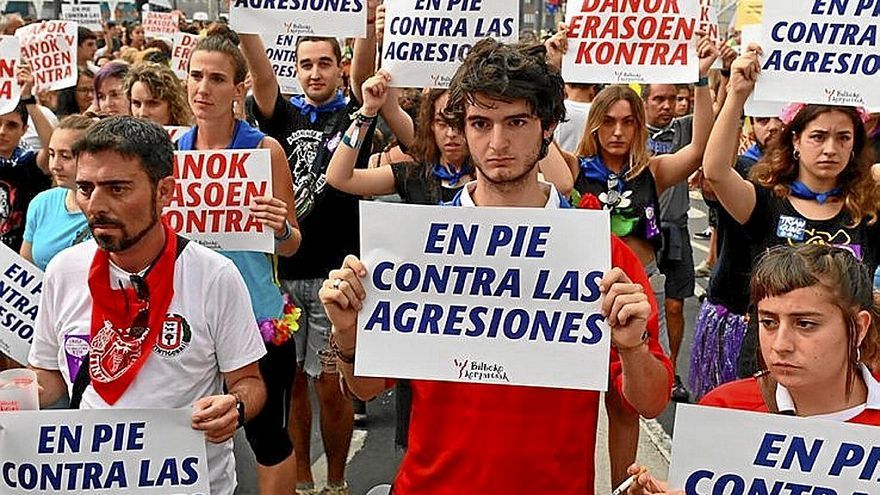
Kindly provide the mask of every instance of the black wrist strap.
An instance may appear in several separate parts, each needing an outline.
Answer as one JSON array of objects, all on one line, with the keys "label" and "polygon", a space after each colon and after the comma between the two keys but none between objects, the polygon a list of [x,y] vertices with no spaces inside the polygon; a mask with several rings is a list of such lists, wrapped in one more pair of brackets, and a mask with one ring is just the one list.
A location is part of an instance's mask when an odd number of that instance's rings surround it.
[{"label": "black wrist strap", "polygon": [[[90,353],[86,353],[82,361],[76,376],[74,379],[70,401],[69,409],[79,409],[80,407],[84,392],[90,383],[89,367],[90,363]],[[189,241],[188,239],[177,235],[177,247],[175,257],[177,260]]]}]

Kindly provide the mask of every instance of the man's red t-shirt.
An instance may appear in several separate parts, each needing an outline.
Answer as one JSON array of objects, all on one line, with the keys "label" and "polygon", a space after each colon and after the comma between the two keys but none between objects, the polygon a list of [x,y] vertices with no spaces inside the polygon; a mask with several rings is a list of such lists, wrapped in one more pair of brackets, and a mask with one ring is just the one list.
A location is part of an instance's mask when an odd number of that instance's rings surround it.
[{"label": "man's red t-shirt", "polygon": [[[599,392],[513,386],[423,381],[412,381],[413,397],[408,449],[394,484],[394,495],[506,495],[517,494],[592,495],[594,491],[594,463],[599,397]],[[617,237],[611,236],[612,265],[623,269],[631,280],[642,285],[652,305],[652,314],[648,322],[650,352],[665,364],[668,375],[668,387],[661,392],[668,396],[672,381],[672,366],[658,343],[657,305],[643,267],[633,252]],[[623,395],[622,367],[616,351],[612,347],[609,383]]]}]

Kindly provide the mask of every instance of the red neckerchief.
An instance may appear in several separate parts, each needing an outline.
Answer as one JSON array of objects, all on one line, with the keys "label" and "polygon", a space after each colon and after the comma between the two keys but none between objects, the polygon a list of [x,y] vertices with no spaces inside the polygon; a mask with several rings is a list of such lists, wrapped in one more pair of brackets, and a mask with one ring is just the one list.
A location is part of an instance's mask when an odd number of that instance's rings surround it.
[{"label": "red neckerchief", "polygon": [[89,273],[88,282],[92,300],[91,334],[89,372],[95,391],[109,404],[114,404],[128,388],[150,355],[160,332],[173,296],[173,277],[176,258],[177,235],[163,222],[166,239],[164,249],[145,277],[149,293],[149,329],[140,335],[130,334],[130,327],[138,313],[144,305],[133,288],[115,289],[110,285],[109,254],[100,248],[96,251]]}]

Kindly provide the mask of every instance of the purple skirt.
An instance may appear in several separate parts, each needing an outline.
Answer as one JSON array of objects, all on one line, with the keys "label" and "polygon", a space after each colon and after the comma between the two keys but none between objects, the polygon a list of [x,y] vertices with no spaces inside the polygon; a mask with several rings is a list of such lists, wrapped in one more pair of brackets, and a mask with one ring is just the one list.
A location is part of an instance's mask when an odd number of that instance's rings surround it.
[{"label": "purple skirt", "polygon": [[717,386],[737,378],[737,362],[747,325],[744,316],[733,313],[725,306],[711,303],[706,299],[702,304],[696,323],[689,373],[689,388],[696,401]]}]

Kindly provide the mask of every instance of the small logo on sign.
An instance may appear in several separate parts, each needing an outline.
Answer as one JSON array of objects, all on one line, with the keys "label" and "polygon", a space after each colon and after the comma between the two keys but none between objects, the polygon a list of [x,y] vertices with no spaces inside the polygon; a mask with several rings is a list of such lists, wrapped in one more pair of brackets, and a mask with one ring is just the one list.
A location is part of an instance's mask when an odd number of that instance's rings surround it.
[{"label": "small logo on sign", "polygon": [[505,369],[502,365],[495,363],[490,363],[472,360],[453,358],[453,364],[458,374],[458,379],[463,380],[483,382],[510,382],[509,378]]},{"label": "small logo on sign", "polygon": [[824,92],[828,103],[840,105],[864,105],[864,100],[860,93],[832,88],[824,88]]},{"label": "small logo on sign", "polygon": [[805,237],[806,219],[782,215],[779,220],[776,233],[778,237],[788,239],[799,242],[803,241]]}]

